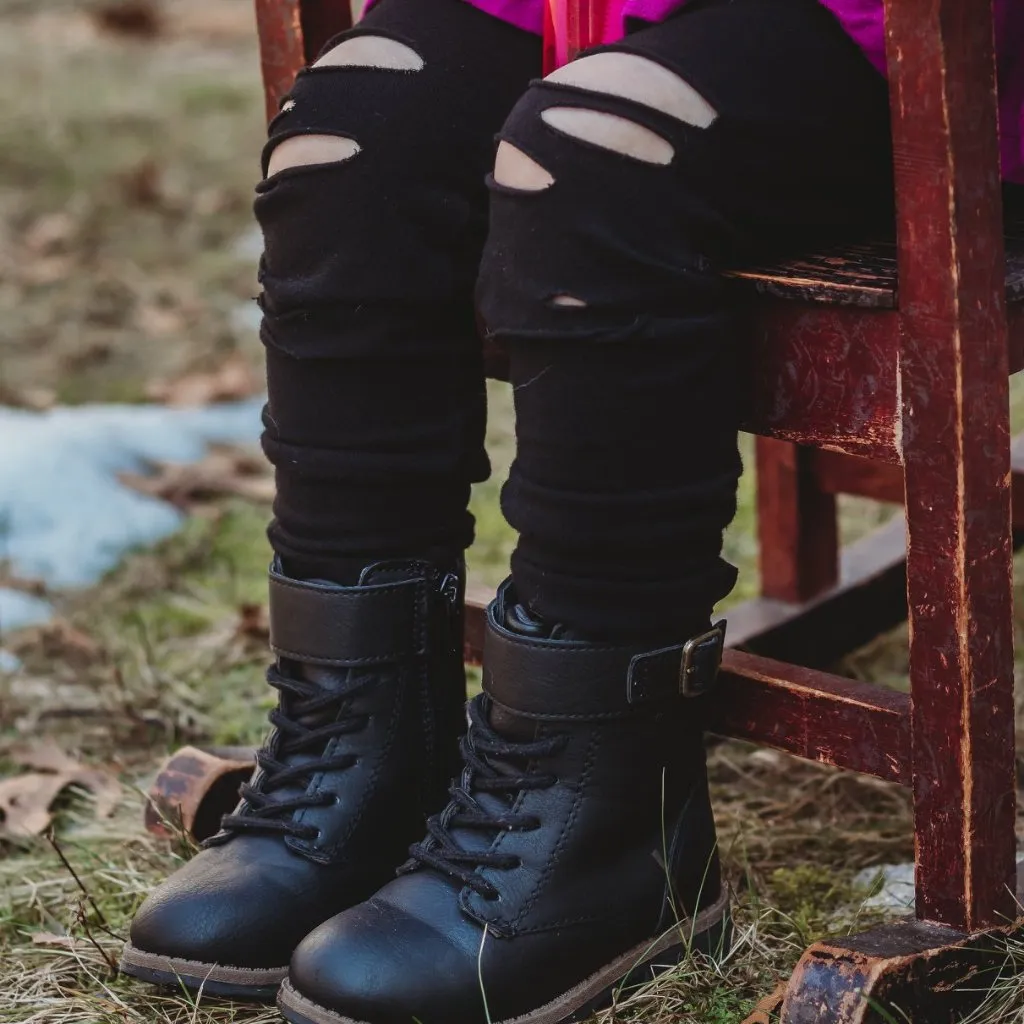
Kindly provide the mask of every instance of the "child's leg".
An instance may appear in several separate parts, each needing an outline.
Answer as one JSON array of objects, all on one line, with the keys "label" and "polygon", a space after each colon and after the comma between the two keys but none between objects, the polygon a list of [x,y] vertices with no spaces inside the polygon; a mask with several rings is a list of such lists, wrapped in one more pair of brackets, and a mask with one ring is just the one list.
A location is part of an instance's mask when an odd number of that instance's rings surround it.
[{"label": "child's leg", "polygon": [[509,348],[517,414],[518,455],[503,495],[503,510],[520,535],[512,570],[522,600],[544,618],[562,621],[593,637],[663,635],[698,627],[732,586],[732,570],[720,560],[721,536],[735,512],[738,359],[743,310],[719,271],[765,254],[835,239],[890,217],[891,167],[886,83],[815,0],[697,2],[672,19],[561,69],[523,98],[505,126],[495,174],[491,230],[480,282],[481,310],[491,332]]},{"label": "child's leg", "polygon": [[222,995],[273,996],[295,945],[315,924],[365,898],[391,877],[422,829],[425,815],[441,806],[457,760],[465,697],[459,608],[461,553],[473,530],[466,508],[470,482],[485,476],[483,378],[471,298],[488,212],[484,175],[494,149],[493,135],[540,63],[540,41],[457,0],[385,0],[356,28],[331,44],[314,68],[302,74],[271,131],[256,209],[267,240],[261,271],[269,385],[264,446],[277,467],[278,497],[271,537],[277,557],[270,581],[271,643],[279,657],[267,679],[281,694],[256,772],[240,804],[205,849],[150,895],[133,922],[122,966],[136,976]]},{"label": "child's leg", "polygon": [[471,295],[486,229],[487,203],[483,179],[493,157],[493,135],[532,75],[539,71],[539,40],[455,0],[384,0],[300,78],[271,131],[256,209],[266,240],[261,272],[269,389],[263,446],[277,470],[276,518],[269,536],[288,573],[353,583],[368,560],[459,552],[472,540],[472,521],[466,509],[471,484],[489,473],[483,445],[485,391]]},{"label": "child's leg", "polygon": [[550,1024],[582,1017],[641,962],[657,973],[696,947],[715,950],[729,932],[703,763],[699,701],[687,697],[713,680],[722,637],[707,629],[712,606],[731,585],[731,572],[720,560],[721,533],[732,514],[738,470],[736,373],[740,318],[720,270],[758,250],[837,234],[885,211],[890,173],[885,84],[816,0],[698,0],[669,22],[637,33],[612,51],[584,57],[528,92],[507,121],[496,164],[491,226],[479,289],[485,321],[510,352],[520,448],[503,504],[520,537],[512,577],[489,612],[483,696],[472,702],[465,772],[404,874],[363,904],[318,927],[298,948],[280,998],[291,1021],[339,1024],[343,1021]]}]

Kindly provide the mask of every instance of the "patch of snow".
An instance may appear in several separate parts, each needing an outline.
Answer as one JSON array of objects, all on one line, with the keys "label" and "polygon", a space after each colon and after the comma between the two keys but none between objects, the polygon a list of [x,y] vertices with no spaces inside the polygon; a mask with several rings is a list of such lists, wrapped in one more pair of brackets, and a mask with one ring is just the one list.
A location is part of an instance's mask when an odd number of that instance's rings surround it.
[{"label": "patch of snow", "polygon": [[915,901],[914,877],[915,869],[913,863],[893,865],[880,865],[864,869],[855,876],[853,882],[856,887],[869,891],[873,890],[881,875],[881,887],[879,891],[865,900],[862,904],[864,908],[899,911],[913,911]]},{"label": "patch of snow", "polygon": [[242,261],[255,262],[260,258],[264,251],[264,240],[261,228],[255,224],[238,238],[232,247],[232,253]]},{"label": "patch of snow", "polygon": [[[863,908],[895,911],[900,913],[913,911],[915,903],[915,892],[914,887],[915,867],[912,863],[873,866],[860,871],[853,879],[854,886],[866,891],[873,891],[881,875],[881,887],[879,891],[865,900],[862,904]],[[1018,853],[1017,860],[1018,866],[1024,863],[1024,853]]]},{"label": "patch of snow", "polygon": [[258,334],[260,330],[263,314],[258,304],[254,300],[237,304],[231,311],[230,318],[234,330],[240,335]]},{"label": "patch of snow", "polygon": [[48,620],[52,613],[52,607],[48,602],[32,595],[10,589],[0,588],[0,630],[13,630],[39,624]]},{"label": "patch of snow", "polygon": [[[92,405],[57,408],[43,412],[0,407],[0,559],[7,561],[15,575],[39,579],[53,587],[79,587],[91,584],[116,565],[126,550],[154,543],[173,533],[182,522],[182,513],[167,503],[132,490],[117,479],[119,471],[144,472],[152,462],[188,463],[202,458],[210,442],[253,442],[259,435],[262,398],[190,409],[140,405]],[[46,620],[50,606],[27,595],[0,589],[0,627],[7,630]]]},{"label": "patch of snow", "polygon": [[0,649],[0,674],[5,673],[14,673],[20,670],[22,663],[13,653]]}]

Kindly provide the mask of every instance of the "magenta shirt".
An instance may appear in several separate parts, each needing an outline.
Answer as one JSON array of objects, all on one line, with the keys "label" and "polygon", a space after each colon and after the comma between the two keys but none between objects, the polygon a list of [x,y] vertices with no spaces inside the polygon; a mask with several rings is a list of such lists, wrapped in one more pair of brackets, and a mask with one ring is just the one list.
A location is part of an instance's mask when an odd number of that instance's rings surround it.
[{"label": "magenta shirt", "polygon": [[[1020,0],[996,0],[997,34],[999,43],[1000,129],[1003,170],[1005,179],[1024,184],[1024,24],[1024,2]],[[883,0],[821,0],[833,13],[879,71],[885,75]],[[627,17],[656,23],[684,4],[687,0],[621,0],[621,5],[608,5],[614,13],[614,22],[605,26],[604,42],[612,42],[622,37]],[[473,5],[523,29],[541,34],[545,0],[469,0]]]}]

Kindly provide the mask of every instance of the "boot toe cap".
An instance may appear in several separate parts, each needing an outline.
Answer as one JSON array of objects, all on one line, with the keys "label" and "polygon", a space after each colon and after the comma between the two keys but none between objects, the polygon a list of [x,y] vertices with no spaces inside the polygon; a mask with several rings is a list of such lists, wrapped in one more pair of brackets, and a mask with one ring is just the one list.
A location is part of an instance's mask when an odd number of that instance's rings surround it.
[{"label": "boot toe cap", "polygon": [[131,944],[137,951],[204,964],[220,964],[248,968],[276,968],[287,965],[291,951],[302,937],[303,927],[285,895],[270,884],[258,865],[241,865],[236,857],[225,856],[227,848],[204,850],[148,895],[129,927]]},{"label": "boot toe cap", "polygon": [[[374,898],[321,924],[302,940],[292,957],[288,982],[294,1004],[310,1002],[338,1019],[378,1024],[406,1024],[415,1018],[425,1024],[475,1024],[484,1017],[483,1000],[472,969],[474,961],[447,936],[428,923],[383,900]],[[282,992],[282,1006],[288,1016],[289,993]]]}]

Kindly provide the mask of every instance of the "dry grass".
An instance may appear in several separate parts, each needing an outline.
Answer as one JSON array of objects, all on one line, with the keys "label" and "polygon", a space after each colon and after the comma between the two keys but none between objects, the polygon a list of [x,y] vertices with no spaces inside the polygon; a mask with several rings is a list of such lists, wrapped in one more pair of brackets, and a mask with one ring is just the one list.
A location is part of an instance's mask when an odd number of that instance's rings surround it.
[{"label": "dry grass", "polygon": [[253,263],[238,260],[231,247],[250,222],[251,191],[258,174],[258,154],[262,133],[262,102],[251,25],[251,5],[245,0],[165,0],[162,34],[142,39],[106,31],[93,11],[116,9],[117,3],[70,4],[41,0],[23,4],[0,4],[0,76],[7,100],[0,124],[0,317],[4,355],[2,386],[7,398],[45,389],[63,400],[138,399],[149,380],[222,359],[225,352],[241,346],[258,363],[259,347],[255,337],[232,318],[238,304],[254,294]]}]

